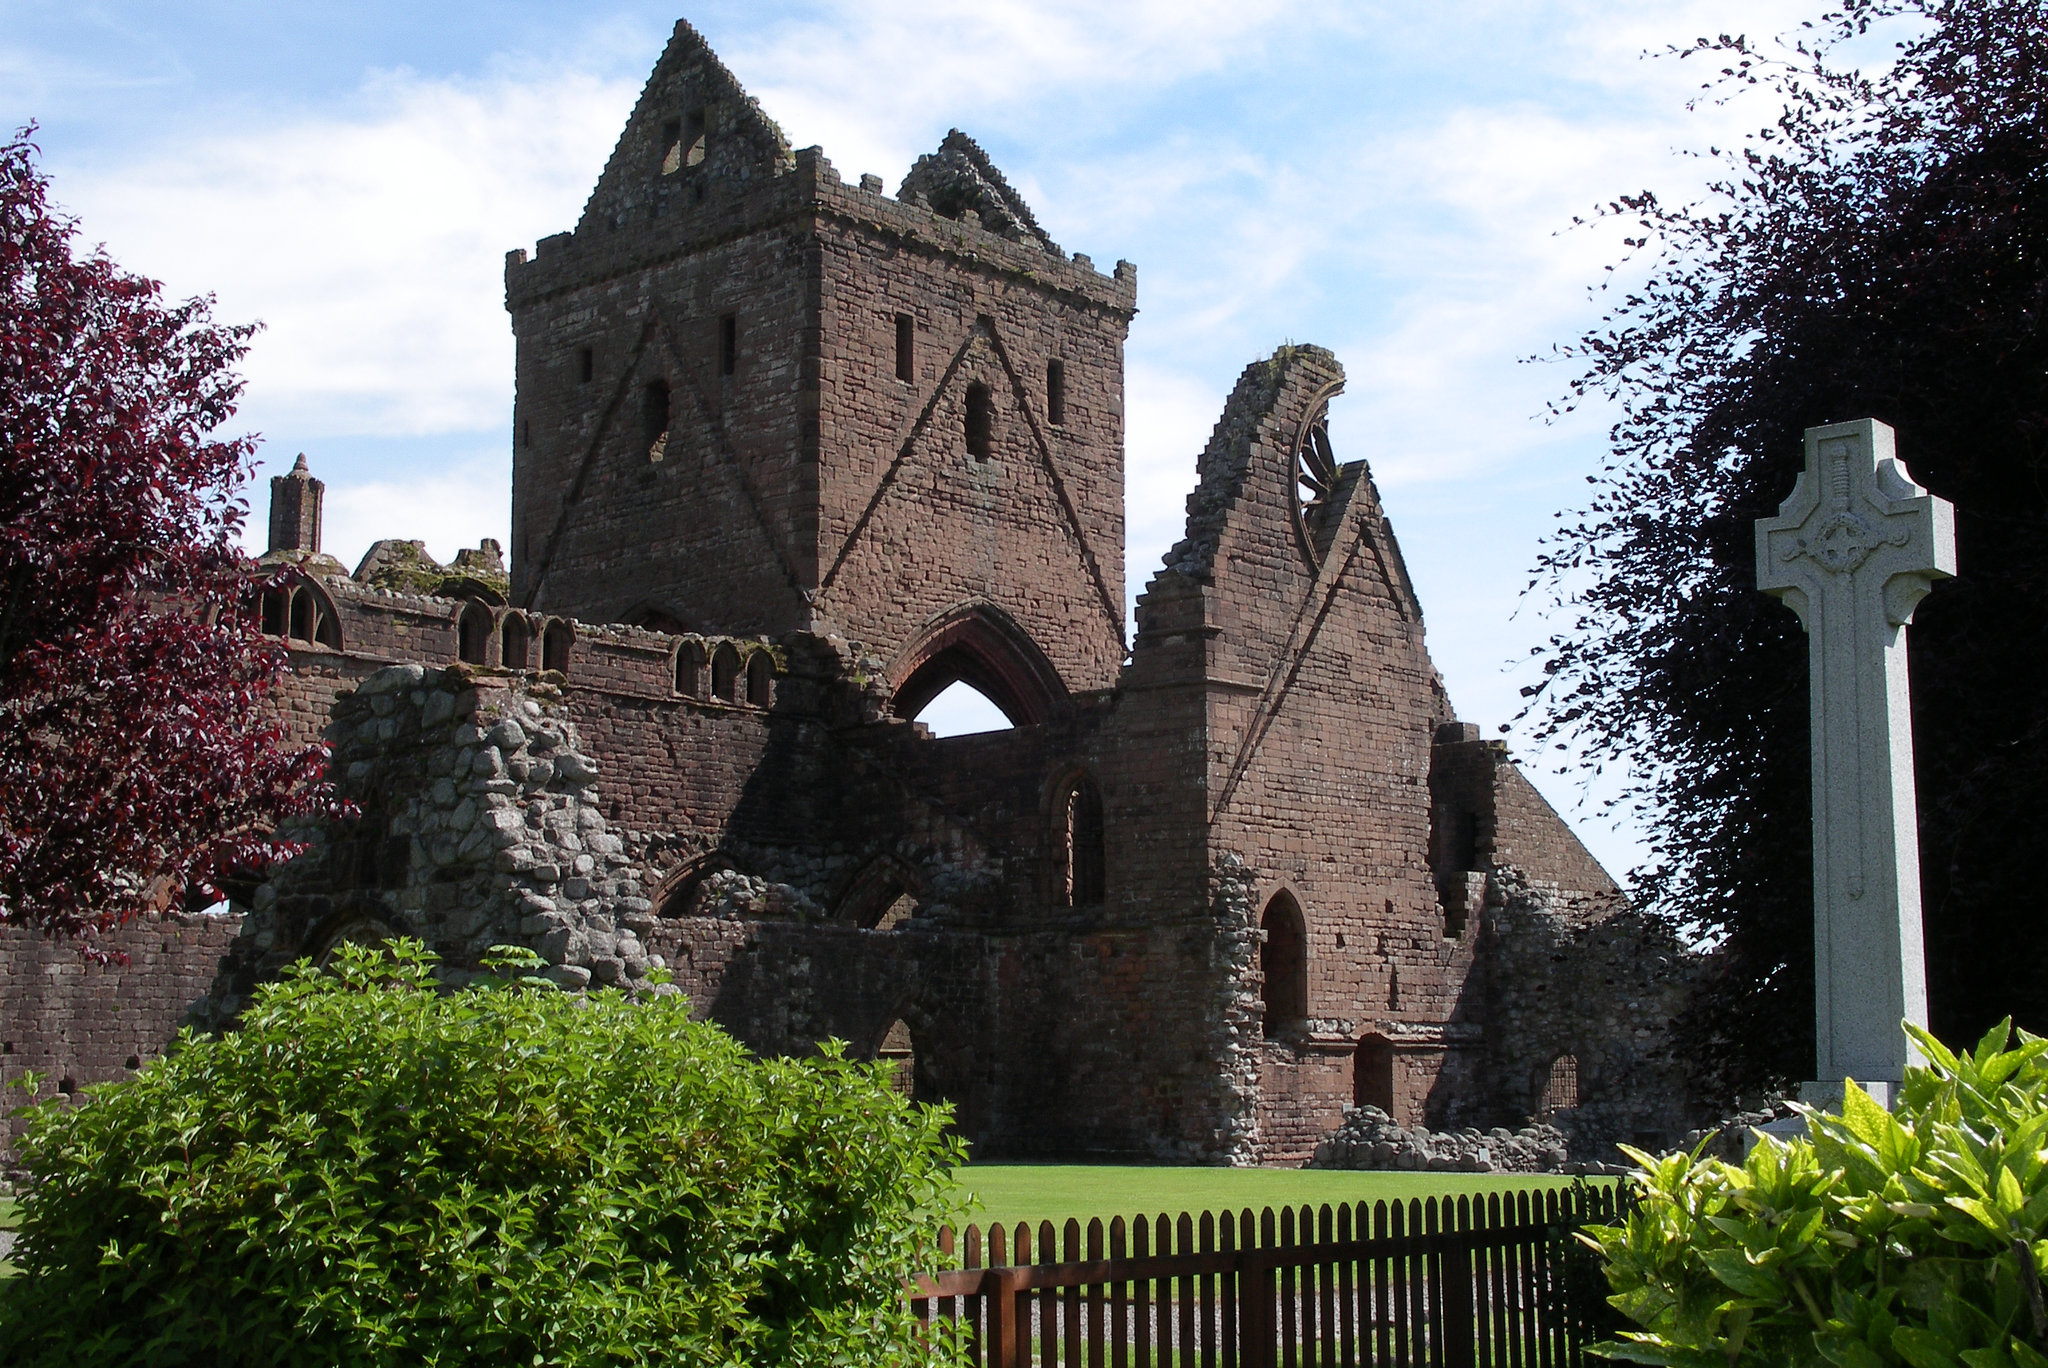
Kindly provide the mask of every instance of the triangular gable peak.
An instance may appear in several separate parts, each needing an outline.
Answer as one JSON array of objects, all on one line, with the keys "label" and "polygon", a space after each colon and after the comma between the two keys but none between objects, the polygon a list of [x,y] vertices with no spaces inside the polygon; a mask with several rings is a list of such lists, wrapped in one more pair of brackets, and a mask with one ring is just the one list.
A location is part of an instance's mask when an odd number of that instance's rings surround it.
[{"label": "triangular gable peak", "polygon": [[586,206],[578,231],[596,225],[617,227],[701,200],[711,184],[733,188],[770,179],[794,168],[794,158],[786,137],[687,22],[678,21],[668,44],[650,76]]},{"label": "triangular gable peak", "polygon": [[920,157],[899,187],[897,199],[908,202],[921,197],[938,216],[957,220],[970,210],[977,214],[983,227],[1013,239],[1033,241],[1049,252],[1060,250],[1035,220],[1033,213],[975,141],[958,129],[950,130],[937,152]]}]

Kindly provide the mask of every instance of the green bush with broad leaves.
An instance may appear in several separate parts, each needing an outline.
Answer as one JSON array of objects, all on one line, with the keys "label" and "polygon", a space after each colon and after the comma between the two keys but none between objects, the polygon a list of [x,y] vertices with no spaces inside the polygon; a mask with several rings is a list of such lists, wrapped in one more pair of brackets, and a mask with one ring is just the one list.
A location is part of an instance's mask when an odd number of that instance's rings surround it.
[{"label": "green bush with broad leaves", "polygon": [[530,976],[526,957],[497,958],[498,978],[437,992],[433,958],[414,941],[376,949],[344,946],[326,971],[302,966],[256,995],[238,1030],[217,1038],[182,1037],[176,1050],[129,1081],[93,1088],[81,1107],[39,1106],[22,1152],[31,1179],[21,1202],[17,1277],[0,1285],[0,1362],[18,1368],[168,1365],[904,1365],[954,1362],[954,1347],[922,1330],[904,1301],[905,1278],[933,1261],[938,1195],[961,1151],[942,1114],[893,1093],[885,1066],[847,1061],[832,1047],[816,1060],[756,1059],[714,1026],[692,1021],[682,996],[567,995]]},{"label": "green bush with broad leaves", "polygon": [[1761,1138],[1741,1166],[1684,1153],[1657,1158],[1634,1151],[1638,1203],[1623,1225],[1588,1230],[1605,1259],[1612,1304],[1642,1329],[1594,1349],[1607,1357],[1684,1368],[1831,1363],[1847,1368],[2048,1368],[2048,1310],[2042,1290],[2048,1271],[2048,1042],[2022,1032],[2014,1049],[2009,1021],[1992,1030],[1972,1053],[1955,1055],[1925,1033],[1908,1027],[1931,1063],[1908,1071],[1895,1114],[1850,1085],[1839,1117],[1806,1110],[1810,1139]]}]

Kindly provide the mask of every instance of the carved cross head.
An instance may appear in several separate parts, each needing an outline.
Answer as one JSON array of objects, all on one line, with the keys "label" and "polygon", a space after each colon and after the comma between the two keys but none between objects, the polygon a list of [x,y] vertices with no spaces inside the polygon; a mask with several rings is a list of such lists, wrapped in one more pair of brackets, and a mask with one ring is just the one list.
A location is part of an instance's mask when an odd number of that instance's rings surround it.
[{"label": "carved cross head", "polygon": [[1806,466],[1777,517],[1757,521],[1758,587],[1786,601],[1810,633],[1818,629],[1815,614],[1853,613],[1864,589],[1881,597],[1887,629],[1904,626],[1935,580],[1954,576],[1955,562],[1952,506],[1916,485],[1896,458],[1894,430],[1882,423],[1868,419],[1806,430]]}]

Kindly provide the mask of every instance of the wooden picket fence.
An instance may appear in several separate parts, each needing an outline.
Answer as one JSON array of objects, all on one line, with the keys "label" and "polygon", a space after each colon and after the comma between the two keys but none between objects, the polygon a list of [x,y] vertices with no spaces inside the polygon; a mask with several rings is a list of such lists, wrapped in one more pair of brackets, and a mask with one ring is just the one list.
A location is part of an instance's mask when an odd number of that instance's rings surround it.
[{"label": "wooden picket fence", "polygon": [[1058,1239],[1052,1224],[977,1227],[940,1245],[960,1267],[918,1279],[912,1304],[922,1318],[958,1321],[985,1368],[1351,1368],[1582,1368],[1586,1291],[1568,1286],[1567,1248],[1576,1227],[1617,1218],[1619,1193],[1607,1186],[1399,1202],[1227,1212],[1087,1223],[1069,1220]]}]

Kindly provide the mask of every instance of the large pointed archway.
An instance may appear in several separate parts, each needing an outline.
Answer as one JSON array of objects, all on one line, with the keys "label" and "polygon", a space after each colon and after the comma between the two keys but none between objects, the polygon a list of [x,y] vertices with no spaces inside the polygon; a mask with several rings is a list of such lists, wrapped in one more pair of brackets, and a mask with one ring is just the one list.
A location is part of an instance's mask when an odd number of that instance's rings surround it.
[{"label": "large pointed archway", "polygon": [[986,697],[1015,726],[1037,725],[1066,710],[1069,695],[1054,666],[1025,630],[993,603],[975,602],[958,606],[932,619],[889,668],[895,714],[912,719],[943,691],[955,683],[964,683]]}]

